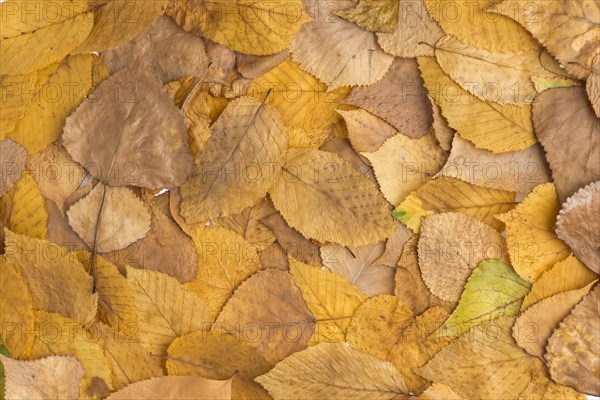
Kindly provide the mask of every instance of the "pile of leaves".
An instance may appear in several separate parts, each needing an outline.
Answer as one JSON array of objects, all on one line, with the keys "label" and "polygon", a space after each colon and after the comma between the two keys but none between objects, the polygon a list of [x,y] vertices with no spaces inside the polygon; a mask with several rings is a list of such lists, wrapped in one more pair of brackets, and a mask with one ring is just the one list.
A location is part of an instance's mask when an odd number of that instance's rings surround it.
[{"label": "pile of leaves", "polygon": [[486,0],[464,1],[414,0],[214,0],[9,0],[0,4],[1,157],[0,206],[1,240],[0,309],[3,396],[9,399],[185,399],[585,399],[585,394],[600,395],[600,77],[600,3],[596,0]]}]

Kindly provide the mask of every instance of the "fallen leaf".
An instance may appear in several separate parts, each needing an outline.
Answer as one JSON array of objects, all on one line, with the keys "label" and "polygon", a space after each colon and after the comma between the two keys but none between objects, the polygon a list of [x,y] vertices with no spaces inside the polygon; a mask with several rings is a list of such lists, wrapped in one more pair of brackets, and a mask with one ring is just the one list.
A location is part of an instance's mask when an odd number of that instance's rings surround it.
[{"label": "fallen leaf", "polygon": [[418,234],[422,218],[436,213],[449,212],[462,212],[486,223],[500,232],[504,227],[495,220],[494,215],[511,210],[515,205],[515,192],[480,187],[460,180],[442,177],[427,182],[416,191],[411,193],[391,214]]},{"label": "fallen leaf", "polygon": [[[537,137],[544,148],[548,162],[552,171],[552,175],[561,203],[565,201],[580,188],[600,179],[600,120],[596,116],[588,101],[584,88],[577,87],[551,89],[539,94],[533,105],[533,121]],[[569,140],[564,140],[565,135],[569,135]],[[577,170],[578,174],[573,174],[572,170]]]},{"label": "fallen leaf", "polygon": [[5,391],[7,398],[16,399],[50,398],[75,400],[79,398],[80,379],[85,375],[81,364],[74,356],[53,356],[33,361],[19,361],[0,355],[0,360],[4,367],[6,379]]},{"label": "fallen leaf", "polygon": [[353,88],[351,94],[342,102],[360,107],[389,123],[401,133],[412,138],[418,138],[428,133],[432,120],[431,105],[426,95],[416,62],[412,59],[404,58],[396,58],[383,79],[372,86]]},{"label": "fallen leaf", "polygon": [[39,239],[44,239],[47,232],[47,224],[48,216],[45,206],[45,202],[40,190],[35,181],[28,172],[25,172],[14,185],[0,200],[0,220],[4,226],[16,233]]},{"label": "fallen leaf", "polygon": [[523,150],[505,153],[495,153],[475,147],[472,143],[456,135],[452,142],[452,148],[446,163],[437,176],[442,176],[459,179],[480,186],[526,193],[530,192],[534,187],[547,182],[551,180],[550,172],[547,166],[543,150],[539,143]]},{"label": "fallen leaf", "polygon": [[159,400],[175,400],[185,398],[200,398],[220,400],[227,400],[231,399],[231,380],[221,381],[205,379],[205,378],[186,376],[167,376],[163,377],[154,377],[150,379],[131,384],[107,397],[106,400],[125,400],[136,399]]},{"label": "fallen leaf", "polygon": [[393,30],[398,23],[400,0],[359,0],[357,4],[352,8],[340,11],[335,14],[352,22],[360,27],[371,32],[389,32]]},{"label": "fallen leaf", "polygon": [[600,181],[596,181],[579,190],[564,203],[557,217],[556,226],[556,233],[558,237],[570,246],[574,253],[588,268],[597,273],[600,273]]},{"label": "fallen leaf", "polygon": [[459,336],[479,325],[483,324],[487,321],[493,321],[502,317],[510,317],[519,315],[522,298],[529,292],[531,285],[519,277],[510,266],[498,259],[488,259],[483,261],[474,269],[465,286],[457,307],[443,325],[436,331],[434,335],[447,336]]},{"label": "fallen leaf", "polygon": [[463,400],[463,398],[457,394],[448,386],[444,384],[438,383],[433,383],[415,399],[417,400]]},{"label": "fallen leaf", "polygon": [[257,378],[257,382],[264,386],[275,400],[292,398],[308,398],[312,396],[331,399],[359,399],[367,397],[374,399],[408,399],[407,389],[402,377],[389,362],[383,361],[369,354],[354,349],[346,343],[322,343],[292,355],[277,365],[268,373]]},{"label": "fallen leaf", "polygon": [[[387,210],[387,205],[372,183],[353,169],[349,164],[333,154],[313,149],[290,149],[281,175],[272,187],[270,194],[274,205],[291,227],[296,229],[308,238],[323,241],[331,241],[342,245],[357,246],[368,244],[391,236],[394,227]],[[320,219],[318,224],[314,224],[314,215],[328,215],[327,219]],[[352,194],[345,192],[350,189]]]},{"label": "fallen leaf", "polygon": [[28,2],[24,0],[11,0],[3,3],[0,7],[0,13],[3,19],[2,36],[2,50],[0,54],[0,75],[9,75],[24,74],[41,69],[51,64],[58,62],[68,55],[86,39],[90,33],[94,24],[94,17],[87,2],[79,0],[67,0],[52,7],[46,7],[43,14],[37,8],[37,18],[24,18],[28,9]]},{"label": "fallen leaf", "polygon": [[343,342],[352,317],[358,308],[368,297],[353,286],[345,279],[335,273],[302,263],[290,258],[290,272],[293,276],[295,284],[300,288],[302,295],[314,317],[316,322],[310,344],[325,342]]},{"label": "fallen leaf", "polygon": [[348,111],[342,110],[336,110],[345,120],[348,130],[348,136],[354,150],[358,152],[374,152],[379,149],[384,142],[398,133],[393,127],[381,119],[362,109]]},{"label": "fallen leaf", "polygon": [[532,282],[538,279],[541,274],[557,262],[566,258],[569,254],[570,250],[566,244],[560,240],[554,232],[556,217],[560,206],[558,200],[554,184],[547,183],[538,186],[514,209],[503,214],[496,215],[496,218],[506,224],[506,240],[512,265],[521,277]]},{"label": "fallen leaf", "polygon": [[121,70],[101,83],[86,101],[81,104],[67,119],[62,137],[62,143],[74,160],[86,167],[92,175],[108,185],[115,186],[133,185],[153,189],[159,189],[179,186],[184,182],[192,167],[192,159],[189,151],[187,131],[182,115],[172,102],[162,84],[153,72],[139,64],[134,67]]},{"label": "fallen leaf", "polygon": [[142,345],[154,354],[161,356],[166,354],[167,347],[176,338],[194,331],[206,329],[211,320],[207,308],[197,295],[187,290],[174,278],[159,272],[139,270],[132,268],[127,268],[127,282],[132,291],[137,310],[138,322],[138,336]]},{"label": "fallen leaf", "polygon": [[[0,90],[2,90],[3,95],[0,101],[3,113],[0,116],[0,138],[3,139],[6,134],[14,130],[16,125],[24,116],[35,93],[34,91],[29,92],[29,89],[35,88],[38,83],[38,72],[32,72],[28,74],[10,75],[5,75],[0,78]],[[28,89],[27,96],[22,92]]]},{"label": "fallen leaf", "polygon": [[586,295],[597,281],[594,281],[583,288],[560,293],[542,300],[531,306],[517,318],[513,330],[513,336],[517,344],[530,354],[542,358],[545,352],[548,340],[557,326]]},{"label": "fallen leaf", "polygon": [[596,116],[600,118],[600,56],[595,56],[592,66],[592,70],[586,81],[586,91],[590,102],[596,114]]},{"label": "fallen leaf", "polygon": [[290,54],[288,50],[285,50],[271,55],[261,56],[239,53],[236,54],[236,67],[240,74],[246,78],[251,79],[255,79],[267,73],[289,58]]},{"label": "fallen leaf", "polygon": [[433,295],[445,301],[453,303],[459,300],[468,278],[481,261],[490,258],[501,259],[504,263],[508,263],[508,255],[504,239],[495,229],[470,216],[460,213],[443,213],[433,215],[425,218],[422,224],[418,248],[419,266],[423,280]]},{"label": "fallen leaf", "polygon": [[349,248],[335,244],[330,244],[322,246],[320,250],[324,266],[330,271],[334,272],[343,277],[351,284],[368,296],[375,296],[393,293],[394,285],[394,269],[390,267],[376,264],[376,262],[383,254],[385,250],[385,242],[378,242],[374,244],[352,248]]},{"label": "fallen leaf", "polygon": [[588,393],[596,396],[600,395],[600,382],[597,377],[600,370],[600,345],[598,333],[600,329],[600,321],[598,317],[598,305],[600,301],[600,286],[596,286],[573,310],[560,324],[548,341],[545,357],[552,379],[561,384],[570,386],[584,393]]},{"label": "fallen leaf", "polygon": [[440,106],[442,114],[447,120],[450,127],[456,130],[459,135],[473,143],[476,147],[498,153],[523,150],[533,145],[536,141],[531,120],[531,106],[527,104],[518,106],[509,104],[504,105],[483,101],[462,88],[447,75],[433,57],[418,57],[419,68],[429,95]]},{"label": "fallen leaf", "polygon": [[254,205],[264,196],[279,176],[287,145],[287,139],[279,113],[272,107],[249,97],[244,97],[231,102],[211,128],[211,135],[197,159],[192,172],[187,181],[180,189],[182,198],[181,213],[188,223],[198,222],[209,217],[225,216],[243,211],[246,207]]},{"label": "fallen leaf", "polygon": [[22,146],[8,138],[6,138],[0,141],[0,155],[3,161],[2,171],[2,175],[0,178],[0,197],[4,196],[22,176],[27,158],[27,151]]},{"label": "fallen leaf", "polygon": [[600,12],[600,7],[597,3],[579,0],[571,2],[565,2],[558,0],[550,0],[527,2],[523,0],[506,0],[487,9],[489,12],[498,13],[513,19],[523,26],[551,52],[559,61],[567,67],[568,71],[576,75],[580,78],[587,78],[594,58],[600,52],[600,27],[598,27],[598,16]]},{"label": "fallen leaf", "polygon": [[151,215],[146,205],[128,188],[107,186],[99,182],[90,193],[68,209],[67,214],[69,223],[73,229],[90,248],[96,248],[98,252],[108,252],[125,248],[140,239],[144,238],[150,229]]},{"label": "fallen leaf", "polygon": [[429,100],[432,106],[433,116],[433,122],[432,126],[437,140],[440,145],[446,152],[450,152],[455,134],[455,130],[450,127],[446,118],[442,115],[440,107],[435,102],[432,98],[428,95]]},{"label": "fallen leaf", "polygon": [[273,365],[288,356],[306,347],[313,333],[315,319],[301,293],[290,274],[279,270],[269,269],[256,273],[241,285],[226,304],[216,321],[217,326],[229,331],[233,329],[236,334],[244,334],[250,344],[255,347],[268,363]]}]

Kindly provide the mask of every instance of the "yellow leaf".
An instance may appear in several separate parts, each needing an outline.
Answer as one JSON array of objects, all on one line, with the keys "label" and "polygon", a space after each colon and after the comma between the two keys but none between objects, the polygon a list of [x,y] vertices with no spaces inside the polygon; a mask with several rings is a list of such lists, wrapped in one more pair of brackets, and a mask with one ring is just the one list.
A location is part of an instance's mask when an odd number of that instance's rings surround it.
[{"label": "yellow leaf", "polygon": [[510,210],[514,207],[515,192],[485,188],[467,183],[463,181],[442,177],[430,181],[411,194],[393,211],[392,215],[417,233],[419,232],[422,218],[437,213],[452,211],[464,213],[482,221],[499,231],[503,230],[503,225],[494,219],[494,215]]},{"label": "yellow leaf", "polygon": [[301,399],[316,398],[331,399],[371,399],[376,400],[409,399],[407,388],[401,376],[389,362],[383,361],[371,355],[355,349],[346,343],[322,343],[294,354],[278,364],[266,374],[255,379],[265,387],[274,400],[280,400],[292,398]]},{"label": "yellow leaf", "polygon": [[89,11],[90,6],[86,1],[78,0],[68,0],[58,3],[32,3],[27,0],[13,0],[4,2],[0,6],[0,18],[2,22],[0,48],[0,75],[11,75],[28,73],[60,61],[87,38],[94,24],[94,16]]},{"label": "yellow leaf", "polygon": [[7,75],[0,77],[0,89],[3,95],[0,99],[0,104],[2,107],[2,112],[0,115],[0,138],[2,138],[14,129],[19,120],[23,118],[33,97],[38,79],[38,74],[35,72],[27,74],[13,75],[11,76]]},{"label": "yellow leaf", "polygon": [[496,52],[506,52],[535,49],[539,46],[535,39],[520,25],[510,18],[502,16],[498,17],[489,12],[490,0],[477,0],[466,2],[449,2],[437,0],[424,0],[428,12],[440,25],[445,32],[474,47]]},{"label": "yellow leaf", "polygon": [[445,154],[438,144],[432,131],[431,133],[418,139],[412,139],[400,133],[385,141],[378,150],[372,153],[362,153],[371,163],[381,190],[386,199],[392,204],[400,204],[412,191],[416,190],[440,170],[445,160]]},{"label": "yellow leaf", "polygon": [[[387,204],[379,192],[368,179],[356,171],[347,163],[334,154],[314,149],[290,149],[281,175],[270,191],[271,198],[276,208],[283,216],[288,224],[308,238],[323,241],[330,241],[343,245],[358,246],[372,243],[392,235],[395,227],[387,209]],[[314,217],[318,215],[326,216],[315,223]]]},{"label": "yellow leaf", "polygon": [[194,331],[206,329],[211,320],[205,305],[195,294],[187,290],[174,278],[159,272],[140,270],[132,268],[127,268],[127,281],[133,293],[137,311],[139,331],[138,336],[142,345],[154,354],[162,356],[166,354],[167,347],[176,338]]},{"label": "yellow leaf", "polygon": [[67,117],[92,90],[92,64],[95,56],[88,54],[72,56],[59,63],[50,65],[38,72],[38,84],[34,95],[25,111],[24,115],[16,125],[15,129],[6,135],[22,145],[32,154],[44,149],[61,136]]},{"label": "yellow leaf", "polygon": [[79,398],[80,381],[84,374],[81,363],[73,356],[53,356],[33,361],[15,361],[0,354],[0,361],[4,368],[6,379],[6,385],[5,392],[8,399],[32,399],[36,398],[59,399],[75,399]]},{"label": "yellow leaf", "polygon": [[389,32],[393,30],[398,23],[398,17],[400,0],[361,0],[352,8],[337,12],[339,16],[353,22],[362,28],[372,32]]},{"label": "yellow leaf", "polygon": [[522,311],[526,310],[530,306],[544,299],[562,292],[579,289],[598,279],[598,275],[590,270],[572,254],[565,259],[556,263],[550,268],[542,273],[533,285],[531,290],[524,299],[522,305]]},{"label": "yellow leaf", "polygon": [[113,389],[109,364],[100,346],[91,340],[89,334],[76,322],[69,318],[53,313],[48,313],[44,311],[37,311],[35,315],[37,327],[34,333],[34,343],[30,360],[53,355],[68,355],[76,357],[81,363],[85,372],[82,379],[79,394],[79,399],[98,399],[105,398]]},{"label": "yellow leaf", "polygon": [[20,274],[27,285],[33,301],[33,307],[38,310],[42,310],[59,313],[69,317],[83,325],[94,321],[97,310],[98,295],[92,292],[92,278],[88,275],[83,266],[73,255],[57,244],[16,234],[10,231],[5,231],[6,237],[6,260],[13,265]]},{"label": "yellow leaf", "polygon": [[506,224],[506,239],[512,264],[516,272],[523,278],[532,282],[537,280],[541,274],[557,262],[566,258],[570,252],[569,247],[557,237],[554,231],[556,216],[560,207],[554,184],[548,183],[538,186],[528,195],[526,199],[513,210],[495,217]]},{"label": "yellow leaf", "polygon": [[26,331],[31,332],[34,327],[33,301],[25,283],[13,265],[6,260],[4,256],[0,256],[0,308],[2,311],[0,314],[1,338],[13,357],[18,358],[23,358],[31,349],[33,338],[29,335],[23,337],[21,332]]},{"label": "yellow leaf", "polygon": [[205,304],[212,321],[218,315],[224,305],[241,283],[261,268],[260,260],[255,246],[234,232],[220,227],[210,227],[198,232],[193,239],[198,255],[198,269],[194,278],[189,282],[185,284],[186,288],[197,295]]},{"label": "yellow leaf", "polygon": [[93,7],[94,15],[94,25],[89,35],[83,43],[73,51],[79,54],[102,51],[116,47],[122,43],[130,40],[142,32],[156,20],[164,12],[169,0],[154,0],[149,2],[144,0],[108,0],[97,4]]},{"label": "yellow leaf", "polygon": [[433,383],[422,393],[414,400],[463,400],[463,398],[457,394],[448,386],[444,384],[438,383]]},{"label": "yellow leaf", "polygon": [[477,147],[497,153],[522,150],[527,148],[536,143],[531,116],[531,106],[527,104],[519,106],[510,104],[504,105],[483,101],[462,88],[445,73],[434,58],[424,57],[419,57],[418,61],[422,76],[429,94],[440,107],[443,115],[448,121],[449,126],[453,128],[465,139],[469,140]]},{"label": "yellow leaf", "polygon": [[121,390],[110,395],[106,400],[127,400],[136,399],[157,400],[170,400],[191,399],[195,398],[217,400],[227,400],[231,399],[231,380],[220,381],[188,376],[167,376],[163,377],[156,377],[132,384]]},{"label": "yellow leaf", "polygon": [[348,136],[353,148],[358,152],[376,152],[386,140],[395,136],[398,132],[390,125],[383,120],[362,109],[347,111],[335,109],[344,118],[348,131]]},{"label": "yellow leaf", "polygon": [[211,135],[198,157],[191,174],[185,184],[181,185],[180,192],[182,197],[181,212],[187,223],[201,222],[210,217],[224,216],[241,212],[247,207],[254,204],[263,198],[280,173],[280,166],[283,161],[287,145],[287,138],[280,115],[274,108],[250,97],[243,97],[231,102],[211,128]]},{"label": "yellow leaf", "polygon": [[0,221],[13,232],[40,239],[44,239],[47,232],[47,222],[48,216],[45,207],[45,201],[35,181],[26,171],[7,194],[0,199]]},{"label": "yellow leaf", "polygon": [[195,33],[199,33],[211,40],[241,53],[260,55],[274,54],[287,48],[300,29],[302,25],[310,20],[304,12],[303,0],[270,1],[240,0],[221,2],[186,0],[178,2],[170,2],[167,14],[186,30]]},{"label": "yellow leaf", "polygon": [[295,284],[302,290],[302,295],[316,320],[315,330],[311,339],[311,343],[344,341],[350,321],[357,309],[368,297],[353,286],[340,276],[334,273],[311,266],[289,258],[290,272],[294,277]]}]

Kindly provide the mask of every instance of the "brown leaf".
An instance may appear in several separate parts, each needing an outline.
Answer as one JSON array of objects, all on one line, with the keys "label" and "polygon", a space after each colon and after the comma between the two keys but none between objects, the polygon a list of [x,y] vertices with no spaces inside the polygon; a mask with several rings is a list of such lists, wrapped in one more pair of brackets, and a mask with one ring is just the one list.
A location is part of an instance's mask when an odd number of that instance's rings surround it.
[{"label": "brown leaf", "polygon": [[266,56],[259,56],[240,53],[236,53],[236,62],[237,70],[246,78],[255,79],[270,71],[290,56],[289,50],[285,50],[278,53]]},{"label": "brown leaf", "polygon": [[201,398],[203,399],[226,400],[231,400],[231,380],[220,381],[207,379],[199,377],[183,376],[168,376],[164,377],[157,377],[131,384],[107,397],[106,400],[129,400],[133,399],[162,400],[195,399]]},{"label": "brown leaf", "polygon": [[17,143],[8,138],[6,138],[0,141],[0,159],[2,159],[2,173],[0,177],[0,197],[4,196],[20,178],[25,168],[25,164],[27,160],[27,150]]},{"label": "brown leaf", "polygon": [[600,118],[600,56],[596,56],[592,65],[592,71],[587,79],[586,85],[586,89],[589,100],[596,114],[596,116]]},{"label": "brown leaf", "polygon": [[192,159],[188,146],[187,130],[182,115],[172,102],[156,75],[139,64],[132,68],[125,68],[101,83],[88,100],[83,103],[67,119],[62,137],[63,144],[73,159],[81,164],[95,177],[112,186],[134,185],[151,189],[169,188],[179,186],[184,182],[192,167]]},{"label": "brown leaf", "polygon": [[581,187],[600,179],[600,120],[595,114],[588,101],[584,88],[575,87],[546,90],[538,95],[533,105],[533,120],[537,137],[544,148],[561,203],[576,192]]},{"label": "brown leaf", "polygon": [[342,102],[363,108],[394,126],[399,132],[413,138],[418,138],[428,133],[430,125],[433,121],[431,105],[427,97],[416,61],[408,58],[396,58],[384,78],[377,83],[368,87],[362,87],[354,88],[349,96]]},{"label": "brown leaf", "polygon": [[358,152],[374,152],[388,139],[394,136],[398,133],[393,127],[378,117],[362,109],[347,111],[337,110],[343,117],[348,128],[348,136],[354,150]]}]

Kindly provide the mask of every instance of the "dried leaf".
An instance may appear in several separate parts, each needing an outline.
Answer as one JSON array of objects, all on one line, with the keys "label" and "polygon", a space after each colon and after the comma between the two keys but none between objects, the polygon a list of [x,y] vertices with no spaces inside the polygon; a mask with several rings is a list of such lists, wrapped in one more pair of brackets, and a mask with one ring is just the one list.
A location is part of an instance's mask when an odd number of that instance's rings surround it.
[{"label": "dried leaf", "polygon": [[[134,185],[151,189],[159,189],[179,186],[184,182],[192,166],[192,160],[188,147],[187,129],[182,117],[155,74],[138,64],[133,68],[125,68],[102,82],[92,94],[90,98],[79,106],[67,119],[62,137],[63,144],[74,160],[86,167],[93,176],[112,186]],[[122,0],[112,0],[116,3]]]},{"label": "dried leaf", "polygon": [[596,181],[579,190],[564,203],[556,221],[556,232],[559,238],[569,245],[575,254],[588,268],[597,273],[600,273],[600,181]]},{"label": "dried leaf", "polygon": [[186,376],[166,376],[164,377],[156,377],[132,384],[108,396],[105,400],[126,400],[135,399],[158,400],[176,400],[186,398],[198,398],[220,400],[227,400],[231,399],[231,380],[221,381],[205,379],[205,378]]},{"label": "dried leaf", "polygon": [[[383,198],[369,181],[336,155],[314,149],[290,149],[281,175],[274,185],[270,192],[273,203],[289,225],[301,232],[304,236],[321,241],[331,241],[342,245],[357,246],[371,243],[391,235],[394,227]],[[315,215],[328,215],[327,219],[321,219],[317,225],[313,219]]]},{"label": "dried leaf", "polygon": [[79,398],[80,381],[84,374],[81,363],[73,356],[53,356],[33,361],[15,361],[0,354],[0,360],[4,367],[6,378],[5,392],[8,399],[26,399],[49,398],[75,400]]},{"label": "dried leaf", "polygon": [[352,8],[337,12],[336,14],[371,32],[389,32],[393,30],[398,23],[400,0],[359,0],[357,4]]},{"label": "dried leaf", "polygon": [[523,278],[533,282],[539,278],[541,274],[557,262],[566,258],[570,251],[567,245],[557,237],[554,231],[559,205],[555,187],[551,182],[538,186],[530,193],[524,201],[511,211],[496,216],[497,219],[506,223],[506,239],[511,261],[516,272]]},{"label": "dried leaf", "polygon": [[257,382],[264,386],[275,400],[292,398],[307,398],[314,397],[332,399],[361,399],[367,396],[371,399],[408,399],[407,388],[401,376],[390,363],[381,360],[369,354],[354,349],[345,343],[321,343],[291,356],[280,363],[268,373],[257,378]]},{"label": "dried leaf", "polygon": [[0,178],[0,197],[3,197],[21,177],[25,168],[25,163],[27,159],[27,151],[17,143],[8,138],[7,138],[0,141],[0,156],[2,160],[2,174]]},{"label": "dried leaf", "polygon": [[501,259],[504,263],[508,263],[508,255],[504,240],[498,232],[489,226],[474,218],[462,213],[443,213],[430,216],[423,221],[418,246],[419,267],[424,281],[432,294],[447,302],[456,302],[460,299],[462,290],[473,270],[485,259],[492,258]]},{"label": "dried leaf", "polygon": [[88,195],[70,207],[67,213],[69,223],[73,229],[90,248],[96,248],[98,252],[107,252],[122,249],[145,237],[150,229],[151,215],[146,205],[128,188],[107,186],[100,182]]},{"label": "dried leaf", "polygon": [[0,220],[3,226],[10,228],[13,232],[35,238],[44,239],[47,232],[47,226],[48,215],[45,208],[45,201],[35,181],[28,172],[25,172],[9,191],[0,199]]},{"label": "dried leaf", "polygon": [[276,235],[269,226],[263,222],[277,212],[270,201],[265,198],[256,204],[245,209],[241,213],[219,218],[210,221],[216,225],[228,229],[237,233],[250,243],[256,246],[257,250],[261,250],[267,247],[276,240]]},{"label": "dried leaf", "polygon": [[596,116],[600,118],[600,56],[595,56],[592,66],[592,71],[587,79],[586,86],[586,91],[590,102],[596,114]]},{"label": "dried leaf", "polygon": [[394,128],[381,119],[364,110],[360,109],[351,111],[337,110],[344,119],[348,128],[348,136],[354,150],[358,152],[374,152],[379,149],[384,142],[398,133]]},{"label": "dried leaf", "polygon": [[191,175],[181,189],[182,202],[181,213],[188,223],[199,222],[209,217],[225,216],[241,212],[247,207],[255,204],[265,195],[278,176],[287,145],[287,139],[279,113],[272,107],[249,97],[244,97],[231,102],[211,128],[211,136],[198,157]]},{"label": "dried leaf", "polygon": [[267,73],[276,67],[291,55],[288,50],[284,50],[269,56],[259,56],[240,53],[236,53],[236,67],[240,74],[246,78],[251,79],[255,79]]},{"label": "dried leaf", "polygon": [[[3,94],[0,103],[2,106],[2,113],[0,116],[0,138],[4,138],[7,133],[13,131],[18,121],[23,118],[34,95],[34,91],[29,92],[30,89],[35,88],[38,81],[38,72],[33,72],[28,74],[10,75],[5,75],[0,78],[0,89]],[[27,90],[27,94],[22,92]]]},{"label": "dried leaf", "polygon": [[[596,116],[588,101],[584,88],[575,87],[546,90],[539,95],[533,105],[533,120],[537,137],[544,148],[561,203],[565,201],[580,188],[600,179],[600,120]],[[573,175],[573,169],[579,172]],[[569,140],[564,140],[566,134]]]},{"label": "dried leaf", "polygon": [[389,123],[401,133],[413,138],[417,138],[427,134],[432,121],[431,105],[426,95],[416,62],[412,59],[402,58],[396,58],[383,79],[374,85],[364,88],[360,87],[354,88],[344,103],[351,104],[363,108]]}]

